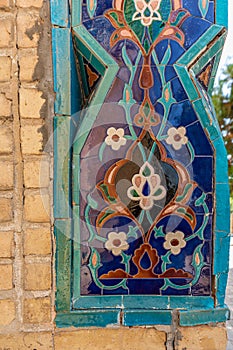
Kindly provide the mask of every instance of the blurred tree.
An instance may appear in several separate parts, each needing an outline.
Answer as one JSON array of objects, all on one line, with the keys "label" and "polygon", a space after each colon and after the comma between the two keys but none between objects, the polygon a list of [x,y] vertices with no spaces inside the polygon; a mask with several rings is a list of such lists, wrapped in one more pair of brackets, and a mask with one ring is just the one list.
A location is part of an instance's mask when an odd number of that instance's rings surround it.
[{"label": "blurred tree", "polygon": [[229,173],[229,180],[230,184],[231,198],[233,198],[233,64],[228,64],[222,73],[219,80],[217,85],[214,89],[212,97],[217,116],[224,139],[228,155]]}]

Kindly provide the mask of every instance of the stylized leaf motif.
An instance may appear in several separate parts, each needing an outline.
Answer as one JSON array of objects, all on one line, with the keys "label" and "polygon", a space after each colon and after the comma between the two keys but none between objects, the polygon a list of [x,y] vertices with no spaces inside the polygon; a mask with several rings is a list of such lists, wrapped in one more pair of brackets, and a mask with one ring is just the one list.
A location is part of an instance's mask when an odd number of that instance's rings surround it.
[{"label": "stylized leaf motif", "polygon": [[124,27],[123,18],[123,16],[121,12],[120,11],[112,10],[107,12],[106,11],[105,15],[110,21],[115,28]]},{"label": "stylized leaf motif", "polygon": [[199,8],[203,17],[205,17],[208,11],[209,7],[209,0],[199,0],[199,4],[198,2]]},{"label": "stylized leaf motif", "polygon": [[87,0],[87,10],[90,17],[91,19],[94,15],[96,10],[97,4],[97,0]]}]

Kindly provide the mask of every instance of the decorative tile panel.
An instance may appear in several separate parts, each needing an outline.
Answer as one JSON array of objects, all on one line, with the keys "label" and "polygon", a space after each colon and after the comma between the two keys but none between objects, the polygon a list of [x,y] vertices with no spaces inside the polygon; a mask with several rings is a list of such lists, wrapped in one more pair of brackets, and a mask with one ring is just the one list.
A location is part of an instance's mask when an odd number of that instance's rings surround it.
[{"label": "decorative tile panel", "polygon": [[[77,100],[81,108],[71,119],[75,121],[69,129],[75,129],[75,138],[70,140],[70,153],[73,165],[67,161],[72,180],[67,191],[71,193],[68,202],[72,224],[70,235],[72,242],[70,282],[71,311],[78,313],[80,309],[118,309],[125,314],[124,321],[126,325],[133,325],[135,309],[158,309],[157,313],[144,312],[141,317],[135,316],[143,324],[153,324],[152,319],[156,319],[156,323],[169,324],[171,320],[171,313],[163,310],[180,309],[185,304],[187,308],[203,309],[203,304],[211,310],[216,303],[224,310],[221,288],[216,289],[219,280],[226,271],[227,259],[223,257],[222,269],[216,270],[215,264],[220,258],[218,251],[225,242],[225,255],[229,241],[222,241],[228,234],[228,197],[227,174],[225,170],[216,178],[218,164],[225,156],[222,138],[209,94],[212,87],[226,34],[216,1],[202,0],[83,0],[72,3],[72,32],[73,46],[70,57],[75,57],[79,88],[71,90],[70,105],[77,106]],[[64,254],[58,251],[57,257],[64,261]],[[220,218],[224,206],[224,221]],[[64,93],[61,99],[63,105],[66,98]],[[61,100],[56,100],[57,111]],[[218,230],[225,233],[221,239]],[[143,307],[145,297],[148,303]],[[222,290],[225,294],[225,281]]]}]

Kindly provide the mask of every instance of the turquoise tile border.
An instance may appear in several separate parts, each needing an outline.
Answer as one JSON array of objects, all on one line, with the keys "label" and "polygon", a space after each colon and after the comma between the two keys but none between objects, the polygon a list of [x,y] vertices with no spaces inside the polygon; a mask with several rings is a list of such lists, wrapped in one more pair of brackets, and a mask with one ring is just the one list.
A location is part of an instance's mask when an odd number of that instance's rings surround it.
[{"label": "turquoise tile border", "polygon": [[[81,96],[79,83],[75,65],[74,55],[72,41],[71,33],[69,28],[56,28],[58,27],[52,29],[52,44],[53,54],[54,86],[54,90],[56,94],[55,104],[54,108],[57,115],[70,115],[79,111],[81,102]],[[71,91],[76,91],[77,93],[76,99],[72,95]]]},{"label": "turquoise tile border", "polygon": [[229,273],[220,273],[215,276],[216,292],[216,297],[215,304],[216,302],[216,307],[224,307],[225,305],[225,289],[227,284],[228,274]]},{"label": "turquoise tile border", "polygon": [[146,324],[147,325],[160,325],[158,324],[167,325],[171,325],[172,323],[172,311],[164,310],[129,310],[131,311],[127,311],[123,312],[123,322],[122,322],[124,326],[142,326]]},{"label": "turquoise tile border", "polygon": [[69,25],[69,5],[68,0],[50,0],[51,16],[51,23],[54,25],[62,27],[68,27]]},{"label": "turquoise tile border", "polygon": [[95,58],[105,70],[100,73],[104,75],[100,82],[98,89],[89,104],[88,108],[85,112],[85,117],[81,123],[78,129],[73,148],[74,150],[74,154],[79,155],[82,148],[88,135],[105,98],[110,88],[112,83],[115,78],[119,68],[117,64],[111,57],[102,47],[101,45],[97,43],[84,27],[79,27],[74,28],[74,34],[82,45],[81,47],[79,43],[79,50],[91,60],[91,58]]},{"label": "turquoise tile border", "polygon": [[[194,83],[193,73],[197,71],[207,63],[213,55],[217,56],[212,74],[211,88],[225,38],[223,26],[227,24],[227,0],[216,1],[216,15],[217,25],[211,27],[183,57],[177,62],[176,70],[182,81],[189,79],[188,94],[193,103],[199,110],[198,116],[217,152],[216,163],[216,182],[217,208],[214,253],[214,273],[216,292],[216,298],[211,297],[135,296],[89,297],[80,296],[80,286],[79,279],[72,279],[72,274],[79,276],[80,244],[78,180],[70,178],[71,160],[70,145],[75,137],[73,164],[79,169],[79,153],[93,124],[104,99],[108,92],[119,68],[117,64],[93,38],[81,24],[81,1],[73,0],[72,24],[74,33],[78,41],[78,50],[87,57],[96,66],[103,77],[99,88],[93,98],[84,119],[79,114],[81,99],[81,93],[76,71],[73,47],[71,39],[69,5],[67,0],[50,0],[51,6],[52,35],[54,71],[54,85],[56,94],[54,128],[55,132],[54,143],[55,170],[54,191],[55,236],[57,248],[55,264],[58,272],[56,279],[56,308],[57,312],[56,323],[58,327],[105,327],[109,325],[120,325],[121,318],[125,326],[164,324],[171,325],[173,309],[179,310],[180,325],[184,326],[226,321],[230,315],[224,304],[225,290],[227,279],[227,252],[229,247],[228,222],[223,220],[223,215],[229,207],[227,199],[228,193],[226,161],[218,154],[224,151],[224,145],[222,140],[219,136],[219,128],[216,122],[216,116],[212,121],[208,112],[208,106],[200,100],[201,93]],[[70,208],[72,199],[75,205],[72,219]],[[75,189],[72,198],[70,191],[71,179]],[[215,43],[211,47],[207,46],[210,41],[216,37]],[[203,57],[197,60],[199,53],[205,51]],[[78,133],[74,136],[74,132],[78,127]],[[75,96],[71,91],[77,91]],[[225,170],[220,172],[220,168]]]},{"label": "turquoise tile border", "polygon": [[224,307],[226,308],[216,308],[207,310],[203,310],[199,309],[200,310],[184,311],[180,311],[179,314],[179,318],[180,326],[191,326],[203,324],[208,324],[213,323],[224,322],[229,319],[229,312],[228,308]]},{"label": "turquoise tile border", "polygon": [[71,288],[71,268],[70,270],[71,262],[71,227],[72,223],[70,219],[65,220],[55,220],[54,227],[54,233],[56,241],[56,246],[55,265],[56,271],[59,271],[59,274],[56,274],[56,311],[58,312],[70,310]]},{"label": "turquoise tile border", "polygon": [[56,323],[57,327],[61,328],[74,327],[78,328],[85,327],[106,327],[110,325],[115,326],[120,325],[120,311],[113,310],[91,311],[89,310],[87,311],[74,312],[70,314],[64,313],[58,313],[56,317]]},{"label": "turquoise tile border", "polygon": [[72,27],[73,27],[77,26],[81,24],[82,12],[81,1],[79,0],[72,0]]},{"label": "turquoise tile border", "polygon": [[186,53],[178,60],[177,64],[187,66],[191,66],[193,60],[194,60],[200,56],[200,52],[204,52],[202,51],[208,46],[210,42],[220,34],[224,29],[222,26],[216,25],[212,25],[197,41],[190,49],[188,49]]},{"label": "turquoise tile border", "polygon": [[70,170],[71,164],[70,160],[71,156],[71,132],[70,130],[71,118],[67,116],[59,116],[54,118],[54,217],[60,219],[71,218],[71,187]]},{"label": "turquoise tile border", "polygon": [[216,0],[216,23],[220,25],[225,26],[227,29],[228,27],[228,0]]}]

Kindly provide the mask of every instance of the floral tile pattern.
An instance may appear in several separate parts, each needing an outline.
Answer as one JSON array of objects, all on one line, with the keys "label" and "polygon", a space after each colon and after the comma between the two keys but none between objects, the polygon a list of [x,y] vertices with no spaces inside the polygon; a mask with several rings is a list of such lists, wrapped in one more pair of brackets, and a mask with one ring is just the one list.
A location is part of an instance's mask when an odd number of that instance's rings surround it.
[{"label": "floral tile pattern", "polygon": [[[118,73],[109,90],[104,103],[99,112],[80,152],[80,256],[81,274],[80,285],[81,295],[182,295],[205,296],[211,295],[212,243],[213,222],[214,168],[214,147],[200,122],[193,102],[203,97],[208,105],[207,89],[214,63],[214,58],[206,65],[198,76],[196,84],[200,90],[199,95],[191,100],[188,82],[184,84],[175,65],[214,23],[214,1],[192,0],[82,0],[82,24],[95,39],[119,65]],[[101,69],[94,64],[91,57],[87,59],[77,43],[75,47],[78,60],[78,68],[83,81],[83,105],[88,106],[97,85],[101,83]]]}]

